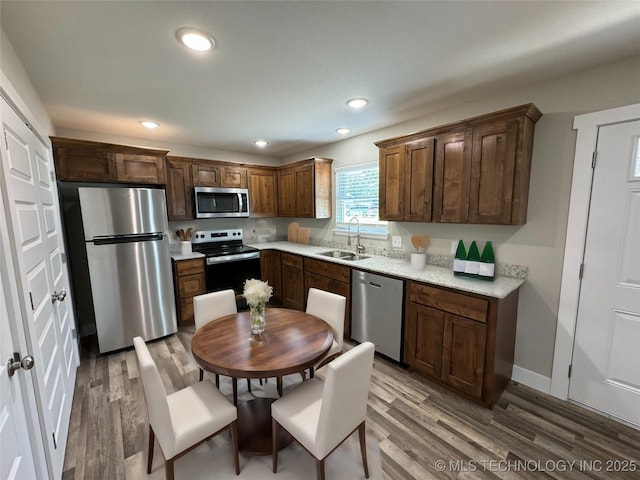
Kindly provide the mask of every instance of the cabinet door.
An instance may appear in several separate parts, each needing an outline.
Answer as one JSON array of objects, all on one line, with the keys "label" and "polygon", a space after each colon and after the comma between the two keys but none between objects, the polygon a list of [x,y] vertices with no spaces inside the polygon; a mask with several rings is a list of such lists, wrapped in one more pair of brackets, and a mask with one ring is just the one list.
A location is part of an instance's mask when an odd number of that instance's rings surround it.
[{"label": "cabinet door", "polygon": [[75,181],[116,182],[117,178],[115,155],[108,150],[108,145],[85,142],[73,142],[52,138],[53,152],[56,173],[58,180]]},{"label": "cabinet door", "polygon": [[194,218],[193,213],[194,202],[193,197],[193,187],[191,179],[191,166],[188,162],[174,161],[171,160],[167,162],[167,190],[166,188],[168,217],[169,220],[190,220]]},{"label": "cabinet door", "polygon": [[121,182],[158,184],[166,184],[165,169],[164,171],[165,160],[164,156],[147,155],[127,153],[115,153],[116,164],[117,180]]},{"label": "cabinet door", "polygon": [[379,216],[380,220],[390,220],[403,221],[404,187],[404,144],[380,149],[379,156]]},{"label": "cabinet door", "polygon": [[486,336],[486,324],[447,313],[445,314],[442,369],[441,380],[460,391],[480,399],[482,395]]},{"label": "cabinet door", "polygon": [[274,217],[278,216],[278,179],[276,170],[249,168],[247,172],[248,180],[250,211],[250,217]]},{"label": "cabinet door", "polygon": [[296,213],[296,208],[295,204],[296,200],[295,195],[295,186],[296,188],[294,169],[284,169],[278,171],[278,206],[279,216],[284,217],[295,217]]},{"label": "cabinet door", "polygon": [[212,187],[221,186],[220,171],[219,165],[213,164],[192,164],[192,180],[194,186],[210,186]]},{"label": "cabinet door", "polygon": [[484,224],[511,224],[511,218],[516,160],[517,133],[520,121],[515,120],[498,122],[474,129],[471,170],[469,222]]},{"label": "cabinet door", "polygon": [[304,299],[308,298],[308,292],[310,288],[315,288],[340,295],[344,296],[346,300],[343,337],[350,338],[350,314],[351,310],[350,287],[350,283],[348,283],[313,273],[305,270],[305,294]]},{"label": "cabinet door", "polygon": [[220,168],[221,172],[221,186],[229,188],[247,188],[247,168],[242,166],[224,165]]},{"label": "cabinet door", "polygon": [[304,310],[304,281],[303,270],[288,265],[282,264],[282,298],[284,307],[300,310]]},{"label": "cabinet door", "polygon": [[261,267],[261,279],[268,282],[273,288],[273,294],[272,301],[278,302],[282,302],[282,283],[281,260],[281,256],[280,252],[272,250],[263,250],[260,257]]},{"label": "cabinet door", "polygon": [[468,218],[470,187],[471,157],[472,130],[465,131],[436,137],[436,147],[434,193],[434,202],[433,221],[447,223],[466,223]]},{"label": "cabinet door", "polygon": [[435,378],[439,379],[441,375],[444,321],[445,313],[441,311],[411,302],[407,306],[407,312],[404,339],[404,361],[417,371]]},{"label": "cabinet door", "polygon": [[407,144],[405,148],[404,159],[404,213],[403,217],[405,221],[415,221],[430,222],[432,217],[432,200],[434,157],[434,138],[432,137],[427,139]]},{"label": "cabinet door", "polygon": [[315,218],[315,200],[314,177],[314,169],[313,165],[306,165],[298,167],[294,168],[295,182],[295,216],[305,218]]}]

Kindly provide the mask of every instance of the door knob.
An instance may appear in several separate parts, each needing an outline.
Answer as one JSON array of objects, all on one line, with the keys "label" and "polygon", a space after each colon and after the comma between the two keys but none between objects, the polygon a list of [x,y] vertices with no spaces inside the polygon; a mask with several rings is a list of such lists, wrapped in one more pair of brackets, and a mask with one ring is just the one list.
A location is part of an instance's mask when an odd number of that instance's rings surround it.
[{"label": "door knob", "polygon": [[59,292],[54,292],[51,296],[51,301],[52,303],[56,303],[56,301],[61,302],[65,300],[67,294],[65,290],[63,290]]},{"label": "door knob", "polygon": [[12,377],[15,373],[15,372],[21,368],[25,370],[29,370],[33,367],[35,362],[33,357],[30,355],[24,356],[21,361],[19,352],[14,352],[13,357],[8,359],[7,364],[7,368],[9,376]]}]

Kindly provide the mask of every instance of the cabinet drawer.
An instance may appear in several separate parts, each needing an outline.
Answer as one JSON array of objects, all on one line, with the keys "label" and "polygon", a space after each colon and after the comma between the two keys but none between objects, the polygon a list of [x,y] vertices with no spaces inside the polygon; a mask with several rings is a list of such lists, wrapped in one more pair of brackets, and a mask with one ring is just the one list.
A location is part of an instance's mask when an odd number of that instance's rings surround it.
[{"label": "cabinet drawer", "polygon": [[199,259],[184,260],[176,261],[176,270],[178,276],[191,275],[204,272],[204,264],[203,259],[197,258]]},{"label": "cabinet drawer", "polygon": [[350,282],[350,267],[345,266],[323,261],[306,258],[304,261],[304,266],[305,272],[311,272],[344,282]]},{"label": "cabinet drawer", "polygon": [[192,297],[200,294],[205,293],[206,289],[205,276],[203,272],[198,274],[190,275],[186,275],[179,278],[178,283],[179,294],[181,299],[185,299],[188,297]]},{"label": "cabinet drawer", "polygon": [[282,265],[285,265],[293,267],[297,269],[303,269],[303,257],[286,253],[282,253],[281,257]]},{"label": "cabinet drawer", "polygon": [[488,301],[467,295],[452,292],[428,286],[423,284],[410,283],[409,301],[432,307],[481,322],[486,322],[486,318],[488,309]]}]

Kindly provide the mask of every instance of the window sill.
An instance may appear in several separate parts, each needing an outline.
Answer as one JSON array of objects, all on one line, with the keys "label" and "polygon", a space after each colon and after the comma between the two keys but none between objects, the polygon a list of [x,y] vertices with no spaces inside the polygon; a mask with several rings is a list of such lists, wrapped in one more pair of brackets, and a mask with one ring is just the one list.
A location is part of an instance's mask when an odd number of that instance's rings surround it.
[{"label": "window sill", "polygon": [[[361,238],[366,238],[380,240],[385,240],[389,238],[389,234],[386,232],[380,232],[380,233],[368,231],[363,233],[361,230],[360,235]],[[340,229],[333,229],[332,231],[334,235],[338,236],[342,236],[344,237],[348,236],[348,231]],[[352,232],[352,236],[355,235],[355,232]]]}]

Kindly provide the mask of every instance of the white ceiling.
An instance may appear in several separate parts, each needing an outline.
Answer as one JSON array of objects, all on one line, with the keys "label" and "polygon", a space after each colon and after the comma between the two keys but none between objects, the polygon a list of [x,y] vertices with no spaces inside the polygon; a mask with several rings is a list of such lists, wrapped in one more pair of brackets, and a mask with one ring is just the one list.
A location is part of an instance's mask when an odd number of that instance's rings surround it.
[{"label": "white ceiling", "polygon": [[[388,126],[506,89],[640,53],[640,2],[498,1],[443,2],[363,1],[322,2],[318,1],[124,1],[1,1],[0,10],[1,25],[30,77],[55,126],[191,145],[282,157],[345,138],[335,132],[336,127],[351,127],[351,136]],[[215,50],[206,54],[194,54],[177,43],[174,32],[185,26],[208,30],[217,42]],[[345,105],[346,99],[363,96],[371,101],[362,111],[352,112]],[[151,132],[138,125],[140,119],[154,119],[162,125]],[[255,138],[266,138],[271,144],[260,152],[252,143]]]}]

